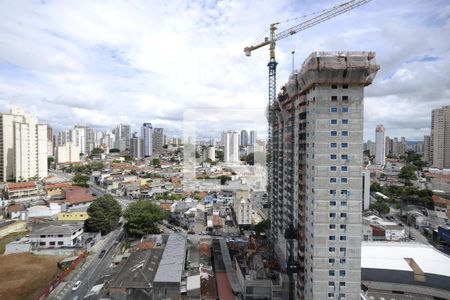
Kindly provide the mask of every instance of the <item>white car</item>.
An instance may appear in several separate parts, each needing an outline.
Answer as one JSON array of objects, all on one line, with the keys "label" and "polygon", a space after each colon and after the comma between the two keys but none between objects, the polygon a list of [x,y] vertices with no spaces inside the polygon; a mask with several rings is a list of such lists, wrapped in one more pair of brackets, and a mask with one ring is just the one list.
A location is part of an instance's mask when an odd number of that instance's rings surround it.
[{"label": "white car", "polygon": [[76,291],[81,285],[81,281],[77,281],[72,288],[72,291]]}]

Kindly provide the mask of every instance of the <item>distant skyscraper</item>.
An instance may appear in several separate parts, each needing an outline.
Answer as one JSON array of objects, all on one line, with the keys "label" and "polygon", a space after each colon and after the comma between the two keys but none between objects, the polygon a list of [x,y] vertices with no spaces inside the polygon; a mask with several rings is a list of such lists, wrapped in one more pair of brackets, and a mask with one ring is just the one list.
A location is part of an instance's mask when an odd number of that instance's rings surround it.
[{"label": "distant skyscraper", "polygon": [[50,156],[54,156],[54,139],[53,130],[52,128],[48,126],[47,129],[47,155]]},{"label": "distant skyscraper", "polygon": [[443,108],[437,109],[432,110],[431,135],[431,161],[432,167],[441,168],[450,168],[450,106],[444,106]]},{"label": "distant skyscraper", "polygon": [[250,145],[254,145],[256,143],[257,137],[257,132],[253,130],[251,131],[250,132],[250,139],[249,143]]},{"label": "distant skyscraper", "polygon": [[246,146],[248,145],[248,132],[246,130],[242,130],[240,136],[240,145],[245,147]]},{"label": "distant skyscraper", "polygon": [[33,177],[42,178],[47,177],[48,173],[48,165],[47,160],[48,156],[47,131],[47,124],[39,124],[36,117],[25,113],[23,110],[16,108],[10,110],[10,113],[0,113],[0,181],[9,181],[13,180],[18,181],[28,180]]},{"label": "distant skyscraper", "polygon": [[310,55],[304,63],[301,71],[292,73],[287,84],[282,88],[274,105],[276,112],[272,125],[271,149],[268,179],[271,224],[270,229],[270,238],[275,246],[275,252],[282,258],[289,273],[298,273],[291,276],[290,293],[292,299],[360,299],[361,289],[361,212],[363,204],[363,176],[362,172],[364,87],[370,85],[379,67],[373,62],[374,52],[340,52],[338,56],[332,53],[317,52]]},{"label": "distant skyscraper", "polygon": [[115,148],[117,148],[121,151],[125,151],[126,149],[130,149],[130,144],[131,134],[130,125],[124,124],[119,124],[114,131],[115,137]]},{"label": "distant skyscraper", "polygon": [[164,145],[164,132],[163,128],[154,128],[153,131],[153,137],[152,135],[153,141],[153,148],[154,150],[158,149],[162,149]]},{"label": "distant skyscraper", "polygon": [[230,131],[225,134],[224,157],[224,161],[233,163],[235,162],[239,162],[239,141],[238,134],[239,133]]},{"label": "distant skyscraper", "polygon": [[141,128],[141,137],[143,140],[143,154],[146,158],[153,155],[153,131],[152,124],[150,123],[143,123],[142,127]]},{"label": "distant skyscraper", "polygon": [[381,125],[377,125],[376,129],[375,148],[375,155],[374,164],[377,165],[384,166],[385,164],[385,136],[385,128]]}]

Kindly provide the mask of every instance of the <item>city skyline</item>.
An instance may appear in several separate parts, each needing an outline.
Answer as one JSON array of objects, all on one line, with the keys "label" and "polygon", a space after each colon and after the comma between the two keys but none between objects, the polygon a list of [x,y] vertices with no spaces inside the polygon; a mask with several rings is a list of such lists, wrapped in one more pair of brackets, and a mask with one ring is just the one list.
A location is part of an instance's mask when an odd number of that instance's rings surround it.
[{"label": "city skyline", "polygon": [[[219,2],[210,4],[202,2],[152,4],[118,2],[105,9],[99,4],[79,2],[68,5],[60,3],[8,3],[0,13],[2,18],[0,36],[4,42],[0,47],[0,111],[7,111],[13,106],[23,107],[57,130],[69,128],[78,123],[86,123],[96,129],[106,129],[122,122],[137,128],[145,121],[167,129],[168,136],[181,135],[183,110],[194,107],[264,109],[267,103],[266,88],[267,52],[261,51],[248,58],[244,57],[243,47],[251,43],[271,22],[305,15],[336,4],[336,1],[305,2],[300,5],[295,1],[285,0],[272,5],[260,5],[256,2]],[[444,106],[447,102],[449,79],[448,73],[449,40],[441,38],[449,34],[448,19],[450,10],[445,1],[404,1],[386,5],[384,0],[376,0],[364,6],[304,32],[300,36],[278,43],[278,90],[291,70],[291,51],[295,50],[295,68],[299,68],[309,52],[316,50],[372,50],[377,52],[377,61],[381,66],[379,78],[366,92],[364,140],[374,140],[373,128],[378,124],[384,124],[391,136],[404,136],[409,140],[419,141],[430,132],[429,116],[432,109]],[[251,127],[248,120],[241,120],[236,129]],[[222,128],[235,129],[217,119]],[[291,27],[292,23],[280,24],[280,29]],[[357,30],[352,25],[356,22],[361,25]],[[380,23],[379,14],[384,16],[384,23]],[[264,133],[265,127],[255,129]]]}]

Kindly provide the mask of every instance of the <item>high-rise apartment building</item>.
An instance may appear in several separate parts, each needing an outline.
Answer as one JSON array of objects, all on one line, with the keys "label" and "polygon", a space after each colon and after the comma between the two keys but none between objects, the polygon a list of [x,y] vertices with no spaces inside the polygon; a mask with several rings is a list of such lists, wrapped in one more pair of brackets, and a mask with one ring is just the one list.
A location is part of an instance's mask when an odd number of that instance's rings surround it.
[{"label": "high-rise apartment building", "polygon": [[429,135],[425,135],[424,137],[423,148],[423,159],[426,163],[430,163],[431,161],[431,139]]},{"label": "high-rise apartment building", "polygon": [[154,151],[155,150],[158,149],[158,150],[163,148],[164,144],[164,132],[163,128],[153,128],[153,137],[152,135],[153,143],[152,142]]},{"label": "high-rise apartment building", "polygon": [[250,145],[254,145],[256,143],[257,137],[257,132],[255,130],[251,130],[250,132],[250,136],[249,140],[250,139],[249,143]]},{"label": "high-rise apartment building", "polygon": [[384,166],[386,157],[385,153],[386,149],[385,142],[385,129],[383,125],[377,125],[377,126],[375,130],[376,135],[375,136],[375,156],[374,163],[375,165]]},{"label": "high-rise apartment building", "polygon": [[0,113],[0,180],[5,181],[25,181],[31,178],[42,178],[47,177],[48,173],[47,151],[48,147],[47,142],[47,124],[39,124],[36,117],[25,113],[22,109],[11,109],[9,113]]},{"label": "high-rise apartment building", "polygon": [[271,145],[269,176],[269,192],[271,228],[270,234],[277,254],[290,275],[290,295],[297,299],[360,299],[361,283],[361,246],[362,172],[364,87],[370,85],[379,67],[374,61],[374,52],[342,52],[336,53],[318,52],[310,55],[303,64],[301,71],[292,73],[287,85],[282,88],[274,105]]},{"label": "high-rise apartment building", "polygon": [[51,127],[47,126],[47,152],[48,156],[54,156],[54,139],[53,130]]},{"label": "high-rise apartment building", "polygon": [[240,136],[240,146],[242,146],[246,147],[248,144],[248,132],[246,130],[242,130]]},{"label": "high-rise apartment building", "polygon": [[229,131],[225,133],[224,144],[224,162],[234,163],[239,162],[239,140],[238,133],[233,131]]},{"label": "high-rise apartment building", "polygon": [[152,124],[150,123],[143,123],[142,127],[141,128],[141,137],[143,140],[143,154],[146,158],[153,155],[153,131]]},{"label": "high-rise apartment building", "polygon": [[131,136],[130,125],[120,123],[113,131],[115,135],[115,148],[117,148],[121,151],[126,151],[124,150],[130,149],[130,142]]},{"label": "high-rise apartment building", "polygon": [[431,145],[430,143],[431,163],[432,167],[439,168],[450,168],[450,106],[444,106],[443,108],[437,109],[432,110],[431,131]]},{"label": "high-rise apartment building", "polygon": [[57,147],[56,156],[56,162],[59,163],[70,163],[79,162],[80,160],[80,155],[81,151],[80,147],[71,142],[68,142],[63,145],[61,145]]},{"label": "high-rise apartment building", "polygon": [[144,151],[144,146],[143,139],[139,138],[141,137],[133,136],[135,137],[131,138],[130,147],[130,152],[132,157],[138,159],[140,159],[144,157],[143,153]]}]

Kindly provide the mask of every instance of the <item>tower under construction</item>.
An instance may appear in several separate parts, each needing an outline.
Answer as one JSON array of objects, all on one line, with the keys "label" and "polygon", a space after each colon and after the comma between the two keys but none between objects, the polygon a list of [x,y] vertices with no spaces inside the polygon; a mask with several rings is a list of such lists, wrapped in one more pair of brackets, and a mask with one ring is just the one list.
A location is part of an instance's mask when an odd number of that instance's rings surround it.
[{"label": "tower under construction", "polygon": [[306,59],[300,71],[292,73],[287,84],[282,87],[271,111],[272,133],[270,151],[269,193],[271,204],[271,236],[279,258],[290,275],[291,298],[302,299],[360,299],[360,279],[361,233],[363,128],[364,88],[371,84],[379,68],[375,61],[373,52],[314,52]]}]

